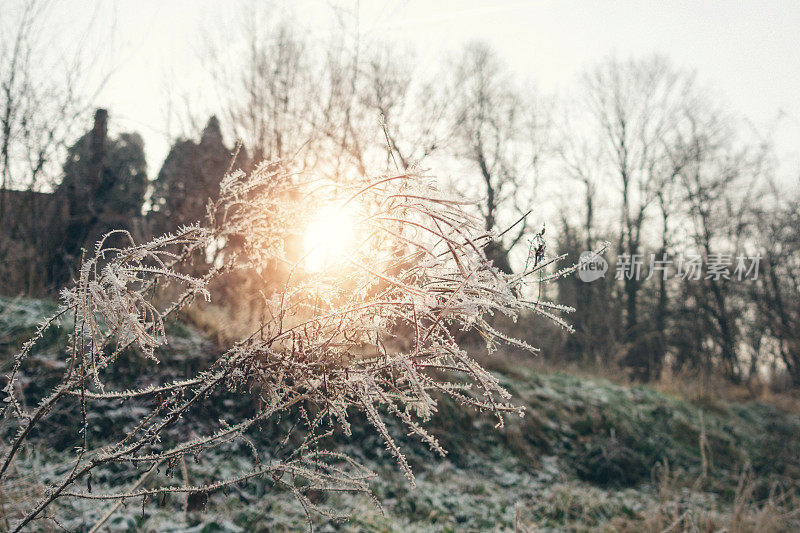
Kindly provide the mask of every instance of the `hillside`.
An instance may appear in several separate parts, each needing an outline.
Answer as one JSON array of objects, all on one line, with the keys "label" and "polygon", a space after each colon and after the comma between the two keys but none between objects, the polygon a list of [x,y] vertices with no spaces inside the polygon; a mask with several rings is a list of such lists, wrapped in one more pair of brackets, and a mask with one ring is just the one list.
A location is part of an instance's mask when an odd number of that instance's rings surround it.
[{"label": "hillside", "polygon": [[[352,510],[352,519],[341,524],[315,518],[319,530],[374,531],[595,530],[733,530],[797,530],[800,526],[797,503],[800,486],[800,416],[764,403],[688,399],[667,395],[647,386],[625,387],[600,379],[537,371],[527,366],[506,364],[498,377],[526,409],[526,417],[509,419],[505,428],[494,430],[495,421],[443,400],[430,426],[449,453],[445,460],[431,454],[426,447],[400,434],[407,457],[417,476],[417,488],[412,488],[368,425],[355,423],[351,440],[338,443],[379,475],[372,485],[384,511],[364,496],[318,494],[319,499],[338,512]],[[185,504],[185,498],[170,496],[146,503],[131,501],[120,508],[108,522],[114,531],[209,531],[294,530],[304,527],[306,515],[290,494],[273,489],[271,480],[259,480],[210,494],[207,502]],[[74,436],[59,431],[58,419],[70,414],[54,412],[49,431],[34,435],[34,443],[14,464],[20,475],[0,489],[2,512],[7,519],[48,480],[68,466],[60,464],[57,449],[69,447]],[[0,372],[6,373],[11,355],[54,306],[41,300],[1,299],[0,304]],[[202,367],[214,352],[213,344],[190,326],[174,322],[169,328],[170,343],[160,357],[185,368]],[[53,336],[51,349],[46,349],[25,368],[24,393],[29,404],[41,396],[63,364]],[[113,503],[63,500],[56,511],[61,525],[71,531],[87,531]],[[233,466],[248,462],[247,455],[233,450],[183,466],[186,477],[203,470],[223,477]],[[101,430],[105,424],[128,424],[136,409],[108,407],[91,418],[92,430]],[[120,481],[118,473],[104,468],[92,480],[95,490]],[[4,443],[8,437],[8,427],[0,426]],[[42,530],[54,527],[39,521]],[[47,438],[48,447],[35,445]],[[156,476],[175,475],[160,470]],[[131,375],[139,370],[132,362]]]}]

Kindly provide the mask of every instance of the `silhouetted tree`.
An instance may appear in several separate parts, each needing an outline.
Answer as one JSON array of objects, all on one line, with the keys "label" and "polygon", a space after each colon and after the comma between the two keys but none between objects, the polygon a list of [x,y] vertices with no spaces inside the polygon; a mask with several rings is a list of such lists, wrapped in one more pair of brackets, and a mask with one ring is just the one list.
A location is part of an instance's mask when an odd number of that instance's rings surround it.
[{"label": "silhouetted tree", "polygon": [[107,112],[101,109],[96,112],[93,130],[85,134],[69,148],[64,166],[64,177],[55,194],[66,204],[67,218],[62,230],[52,232],[58,238],[52,276],[55,283],[63,283],[73,272],[80,258],[81,250],[93,245],[103,234],[114,229],[136,230],[137,221],[141,218],[147,185],[146,164],[143,139],[137,133],[124,133],[115,139],[107,139]]},{"label": "silhouetted tree", "polygon": [[[213,115],[203,130],[199,142],[188,139],[177,141],[172,147],[154,183],[152,198],[152,226],[155,231],[161,233],[173,230],[179,226],[201,220],[205,214],[206,203],[209,198],[214,199],[219,195],[219,183],[232,163],[233,149],[225,147],[218,119]],[[245,165],[246,155],[242,149],[232,168],[239,168]]]}]

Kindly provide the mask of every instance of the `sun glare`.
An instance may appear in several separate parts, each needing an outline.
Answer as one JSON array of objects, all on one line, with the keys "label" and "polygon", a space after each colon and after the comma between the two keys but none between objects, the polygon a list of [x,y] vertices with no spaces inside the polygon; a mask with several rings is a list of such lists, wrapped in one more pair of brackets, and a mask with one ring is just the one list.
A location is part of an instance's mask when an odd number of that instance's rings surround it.
[{"label": "sun glare", "polygon": [[305,259],[304,263],[305,269],[311,272],[318,272],[341,259],[352,247],[355,230],[355,216],[350,209],[340,206],[329,206],[317,213],[306,228],[304,242]]}]

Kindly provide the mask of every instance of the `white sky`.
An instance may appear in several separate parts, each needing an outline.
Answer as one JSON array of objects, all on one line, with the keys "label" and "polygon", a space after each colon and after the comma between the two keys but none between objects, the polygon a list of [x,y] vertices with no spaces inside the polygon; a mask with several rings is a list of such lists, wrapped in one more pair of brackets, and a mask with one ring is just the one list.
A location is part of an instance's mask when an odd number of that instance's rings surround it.
[{"label": "white sky", "polygon": [[[308,27],[322,35],[331,30],[331,5],[359,14],[359,30],[366,40],[379,37],[416,46],[423,65],[435,69],[440,60],[470,39],[484,39],[494,46],[518,75],[532,79],[546,92],[564,91],[583,69],[613,53],[623,57],[661,52],[672,58],[677,64],[696,69],[701,80],[710,84],[733,109],[745,115],[757,126],[773,132],[781,155],[794,171],[800,164],[800,1],[620,1],[590,2],[508,1],[504,2],[408,0],[390,2],[303,0],[276,6],[276,12],[292,7]],[[204,39],[235,32],[235,22],[241,15],[235,2],[203,0],[142,0],[102,4],[100,20],[114,20],[113,39],[106,48],[108,64],[116,67],[97,104],[108,107],[115,129],[138,130],[145,138],[151,175],[156,173],[168,149],[171,126],[167,122],[167,93],[198,92],[206,82],[199,59]],[[76,0],[65,3],[65,18],[84,19],[93,9]]]}]

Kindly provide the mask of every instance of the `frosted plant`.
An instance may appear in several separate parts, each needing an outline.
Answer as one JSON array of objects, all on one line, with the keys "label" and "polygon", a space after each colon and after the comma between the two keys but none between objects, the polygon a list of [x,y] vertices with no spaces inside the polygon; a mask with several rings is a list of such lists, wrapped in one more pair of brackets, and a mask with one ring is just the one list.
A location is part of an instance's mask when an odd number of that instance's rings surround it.
[{"label": "frosted plant", "polygon": [[[0,468],[2,483],[15,482],[10,465],[32,431],[58,405],[78,401],[81,415],[76,429],[83,440],[65,473],[49,485],[45,494],[15,525],[16,530],[47,514],[48,506],[61,497],[120,501],[176,493],[209,493],[227,485],[263,475],[292,491],[310,518],[312,511],[334,518],[335,513],[310,501],[307,490],[368,491],[372,473],[347,456],[325,448],[325,438],[337,432],[349,436],[352,413],[360,411],[375,428],[413,485],[415,476],[386,423],[391,417],[440,455],[447,453],[424,426],[437,411],[438,397],[448,396],[465,405],[492,413],[501,427],[505,414],[522,415],[522,410],[510,402],[510,394],[455,341],[456,330],[478,331],[490,348],[506,342],[534,352],[533,347],[494,328],[489,317],[498,313],[514,318],[527,309],[563,323],[554,313],[570,310],[557,304],[525,298],[527,284],[553,279],[541,273],[555,258],[539,260],[519,275],[508,275],[493,267],[482,250],[495,236],[482,230],[463,204],[441,196],[430,177],[412,173],[335,183],[276,163],[262,165],[249,175],[235,171],[222,181],[220,198],[209,206],[206,221],[144,244],[118,248],[107,246],[105,238],[83,264],[75,285],[62,291],[61,308],[19,352],[5,387],[4,414],[17,425],[16,436],[7,444]],[[274,282],[264,285],[261,322],[256,329],[227,348],[209,367],[197,374],[142,388],[111,387],[105,377],[123,353],[134,351],[156,362],[156,349],[167,341],[163,322],[198,297],[214,300],[211,282],[227,271],[253,271]],[[66,368],[59,384],[34,408],[25,408],[16,393],[21,364],[35,350],[37,341],[65,315],[74,320],[66,351]],[[141,482],[163,465],[170,473],[188,456],[199,457],[212,449],[239,444],[251,457],[251,466],[233,476],[190,483],[185,477],[172,483]],[[257,406],[247,413],[228,413],[214,428],[200,435],[181,430],[195,415],[197,406],[231,396],[250,396]],[[106,408],[110,401],[145,407],[137,422],[112,434],[91,434],[86,414]],[[139,482],[108,493],[91,492],[91,471],[109,464],[145,467]],[[284,414],[297,420],[269,447],[256,437],[265,423]],[[193,255],[214,248],[219,259],[201,275],[184,274]]]}]

